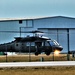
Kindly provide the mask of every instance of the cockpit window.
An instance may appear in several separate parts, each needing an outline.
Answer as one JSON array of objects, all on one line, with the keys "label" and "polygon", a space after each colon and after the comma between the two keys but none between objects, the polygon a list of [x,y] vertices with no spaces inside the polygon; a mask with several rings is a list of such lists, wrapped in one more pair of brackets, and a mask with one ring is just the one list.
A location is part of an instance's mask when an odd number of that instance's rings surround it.
[{"label": "cockpit window", "polygon": [[55,45],[59,45],[60,44],[56,41],[54,40],[52,41],[51,39],[50,44],[51,46]]},{"label": "cockpit window", "polygon": [[46,41],[45,44],[45,46],[50,46],[49,42]]},{"label": "cockpit window", "polygon": [[52,41],[57,45],[59,45],[59,43],[55,40]]},{"label": "cockpit window", "polygon": [[56,44],[52,41],[50,41],[50,45],[52,46]]}]

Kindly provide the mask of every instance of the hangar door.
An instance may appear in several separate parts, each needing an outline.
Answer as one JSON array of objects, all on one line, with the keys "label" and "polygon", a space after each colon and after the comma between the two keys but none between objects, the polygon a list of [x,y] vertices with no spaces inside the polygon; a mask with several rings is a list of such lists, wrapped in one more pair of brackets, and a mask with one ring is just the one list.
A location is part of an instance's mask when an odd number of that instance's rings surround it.
[{"label": "hangar door", "polygon": [[69,42],[70,46],[70,50],[73,51],[74,50],[75,52],[75,29],[69,29],[69,38],[70,44]]},{"label": "hangar door", "polygon": [[44,35],[52,39],[53,40],[59,41],[58,42],[59,44],[63,46],[63,52],[67,52],[68,50],[68,42],[67,29],[44,29],[40,28],[41,29],[38,29],[42,31],[46,33]]}]

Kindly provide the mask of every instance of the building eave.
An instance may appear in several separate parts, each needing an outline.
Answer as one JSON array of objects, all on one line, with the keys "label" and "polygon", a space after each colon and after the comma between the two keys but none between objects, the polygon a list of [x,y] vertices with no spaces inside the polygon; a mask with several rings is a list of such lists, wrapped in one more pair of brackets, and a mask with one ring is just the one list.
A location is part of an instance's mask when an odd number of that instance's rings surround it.
[{"label": "building eave", "polygon": [[75,18],[71,17],[61,16],[53,16],[49,17],[37,17],[25,18],[0,18],[0,22],[3,21],[12,21],[25,20],[37,20],[50,18],[66,18],[71,19],[75,19]]}]

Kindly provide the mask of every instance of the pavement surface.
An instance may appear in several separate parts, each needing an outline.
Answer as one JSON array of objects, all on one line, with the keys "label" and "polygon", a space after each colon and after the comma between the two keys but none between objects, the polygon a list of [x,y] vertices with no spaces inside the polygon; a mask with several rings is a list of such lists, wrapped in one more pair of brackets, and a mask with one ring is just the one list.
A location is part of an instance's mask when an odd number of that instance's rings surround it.
[{"label": "pavement surface", "polygon": [[37,67],[42,66],[40,67],[45,66],[75,66],[75,61],[52,61],[50,62],[10,62],[4,63],[0,63],[0,67],[32,67],[39,66]]}]

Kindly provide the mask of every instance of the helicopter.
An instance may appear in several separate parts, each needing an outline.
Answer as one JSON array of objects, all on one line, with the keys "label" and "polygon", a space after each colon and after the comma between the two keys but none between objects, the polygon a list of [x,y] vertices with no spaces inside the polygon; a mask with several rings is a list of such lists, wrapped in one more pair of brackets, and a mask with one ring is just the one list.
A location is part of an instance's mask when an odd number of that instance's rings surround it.
[{"label": "helicopter", "polygon": [[38,55],[42,53],[43,51],[46,55],[50,55],[51,52],[59,52],[63,50],[63,47],[60,45],[59,44],[56,40],[52,40],[49,38],[42,35],[41,36],[38,34],[36,33],[44,33],[40,31],[32,31],[28,33],[33,33],[34,35],[33,36],[19,37],[15,37],[14,36],[15,40],[8,43],[0,44],[0,52],[17,52],[30,53],[35,53],[33,54]]}]

